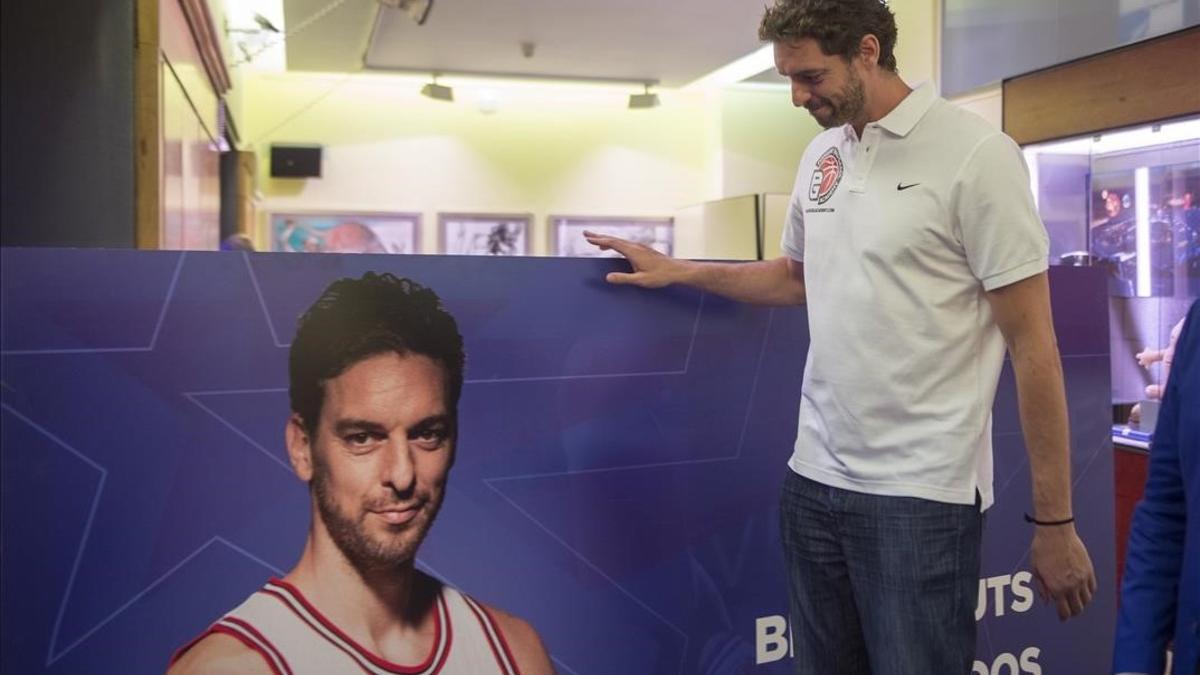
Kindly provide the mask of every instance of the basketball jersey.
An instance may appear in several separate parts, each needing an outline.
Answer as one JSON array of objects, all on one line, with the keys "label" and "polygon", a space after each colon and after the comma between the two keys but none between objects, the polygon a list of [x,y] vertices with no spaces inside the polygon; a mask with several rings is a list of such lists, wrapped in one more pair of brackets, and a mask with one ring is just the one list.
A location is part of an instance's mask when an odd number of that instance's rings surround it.
[{"label": "basketball jersey", "polygon": [[392,663],[368,651],[327,619],[293,585],[272,578],[264,587],[216,622],[198,638],[177,652],[171,662],[178,660],[191,646],[213,633],[229,635],[260,654],[276,675],[289,675],[353,673],[423,675],[442,673],[447,675],[497,673],[504,675],[518,675],[519,671],[499,627],[486,609],[470,597],[448,586],[441,585],[434,604],[434,637],[432,649],[422,663],[410,665]]}]

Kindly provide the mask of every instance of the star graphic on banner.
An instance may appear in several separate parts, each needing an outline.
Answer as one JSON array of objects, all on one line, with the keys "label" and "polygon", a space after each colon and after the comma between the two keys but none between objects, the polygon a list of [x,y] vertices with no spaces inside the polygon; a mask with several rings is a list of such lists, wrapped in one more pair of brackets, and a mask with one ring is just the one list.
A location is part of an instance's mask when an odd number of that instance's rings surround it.
[{"label": "star graphic on banner", "polygon": [[[90,496],[62,589],[45,594],[57,608],[49,635],[45,663],[47,669],[81,647],[189,564],[219,547],[238,554],[257,575],[278,574],[287,560],[277,554],[257,552],[270,524],[241,522],[239,514],[270,511],[280,492],[290,495],[296,505],[307,502],[306,490],[274,461],[247,453],[209,425],[209,418],[184,397],[170,393],[177,383],[193,383],[203,389],[241,364],[278,362],[278,348],[254,342],[254,326],[265,332],[257,305],[223,306],[229,320],[244,327],[244,340],[220,339],[229,325],[190,326],[176,309],[218,300],[210,278],[188,265],[188,254],[161,254],[135,279],[144,289],[156,283],[161,300],[151,306],[156,312],[133,318],[120,315],[120,278],[108,289],[100,278],[90,287],[79,285],[78,297],[48,301],[51,316],[42,316],[54,331],[90,329],[59,320],[81,315],[97,322],[90,336],[113,340],[107,344],[12,344],[29,335],[4,335],[4,426],[22,427],[40,441],[42,453],[63,453],[73,461],[76,471],[42,488],[75,483]],[[251,368],[246,377],[279,378],[278,366]],[[117,316],[87,316],[97,308],[117,306]],[[6,456],[28,450],[30,446],[12,448],[6,439]],[[63,334],[33,330],[33,338]]]}]

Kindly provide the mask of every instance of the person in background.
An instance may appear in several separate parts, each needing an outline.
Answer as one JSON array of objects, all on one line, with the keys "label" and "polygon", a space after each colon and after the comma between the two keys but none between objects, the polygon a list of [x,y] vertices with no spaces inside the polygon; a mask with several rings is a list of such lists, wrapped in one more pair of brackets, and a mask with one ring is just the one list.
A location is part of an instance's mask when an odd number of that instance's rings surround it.
[{"label": "person in background", "polygon": [[1176,345],[1173,373],[1167,381],[1150,454],[1145,492],[1134,513],[1129,536],[1114,644],[1113,672],[1123,675],[1162,675],[1167,664],[1167,646],[1173,639],[1173,675],[1197,675],[1200,671],[1200,300],[1192,303]]},{"label": "person in background", "polygon": [[242,233],[237,233],[225,238],[220,245],[220,250],[231,251],[239,251],[254,252],[256,249],[250,237]]}]

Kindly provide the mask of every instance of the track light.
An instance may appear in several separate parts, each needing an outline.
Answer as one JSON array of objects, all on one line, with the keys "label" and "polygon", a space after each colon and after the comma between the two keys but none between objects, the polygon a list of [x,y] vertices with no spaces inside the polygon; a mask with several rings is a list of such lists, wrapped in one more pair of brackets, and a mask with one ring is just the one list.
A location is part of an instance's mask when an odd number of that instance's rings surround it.
[{"label": "track light", "polygon": [[428,83],[422,87],[421,94],[431,99],[449,102],[454,102],[453,91],[451,87],[437,84],[435,75],[430,83]]},{"label": "track light", "polygon": [[253,19],[260,29],[268,32],[279,33],[282,32],[265,17],[259,13],[255,13]]},{"label": "track light", "polygon": [[428,18],[434,0],[377,0],[382,5],[398,9],[408,14],[410,18],[419,25],[423,25]]},{"label": "track light", "polygon": [[645,90],[643,94],[631,94],[629,98],[628,109],[642,109],[653,108],[660,105],[659,95],[649,92],[650,83],[644,84]]}]

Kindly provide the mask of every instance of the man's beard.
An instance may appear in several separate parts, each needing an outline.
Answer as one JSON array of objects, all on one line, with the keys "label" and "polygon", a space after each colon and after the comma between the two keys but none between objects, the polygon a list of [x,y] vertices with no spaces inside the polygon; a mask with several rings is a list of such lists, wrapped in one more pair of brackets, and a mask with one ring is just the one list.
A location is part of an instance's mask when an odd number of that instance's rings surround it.
[{"label": "man's beard", "polygon": [[821,100],[823,104],[828,105],[830,112],[824,119],[813,115],[818,124],[827,129],[841,126],[851,122],[860,117],[865,107],[865,90],[861,77],[860,79],[851,67],[848,71],[848,81],[846,86],[839,94],[841,100],[825,99]]},{"label": "man's beard", "polygon": [[387,571],[414,560],[418,549],[432,524],[441,505],[441,494],[432,495],[420,508],[420,512],[399,531],[384,538],[373,537],[367,530],[368,509],[383,508],[393,503],[388,499],[361,505],[363,510],[357,517],[343,512],[330,495],[327,470],[318,461],[314,467],[312,485],[321,519],[332,540],[342,553],[360,573]]}]

